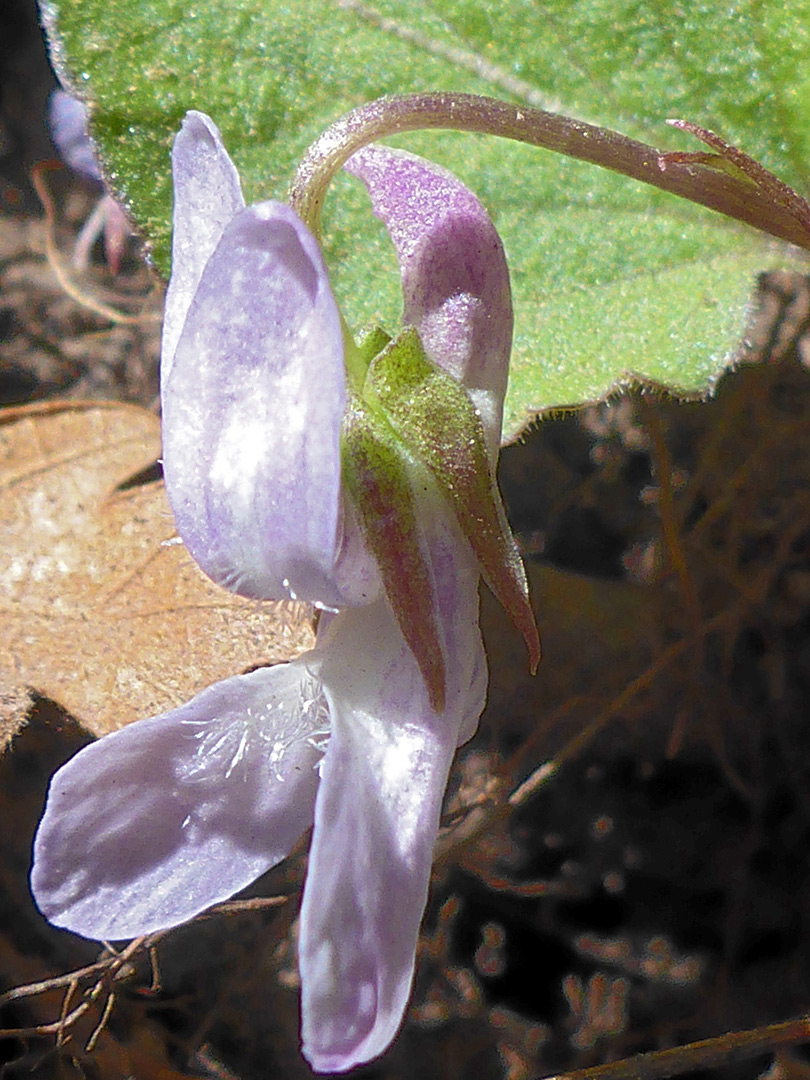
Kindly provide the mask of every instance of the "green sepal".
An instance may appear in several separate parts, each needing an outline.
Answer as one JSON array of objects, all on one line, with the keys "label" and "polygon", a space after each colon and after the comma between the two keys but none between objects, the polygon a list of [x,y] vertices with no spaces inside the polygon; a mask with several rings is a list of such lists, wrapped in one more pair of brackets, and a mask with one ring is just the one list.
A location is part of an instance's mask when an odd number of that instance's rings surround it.
[{"label": "green sepal", "polygon": [[453,377],[439,368],[426,356],[416,329],[408,327],[370,362],[363,391],[364,401],[382,408],[403,444],[427,467],[444,495],[450,500],[460,527],[476,555],[484,579],[523,636],[529,652],[531,671],[535,671],[540,658],[540,641],[530,601],[524,567],[516,543],[508,523],[487,450],[483,428],[478,412],[466,391]]},{"label": "green sepal", "polygon": [[366,371],[375,357],[385,349],[391,342],[392,338],[384,329],[378,326],[373,326],[362,334],[358,343],[357,347],[365,363]]},{"label": "green sepal", "polygon": [[414,656],[427,688],[431,706],[438,714],[444,710],[446,691],[446,674],[443,650],[435,613],[435,587],[422,548],[414,492],[416,485],[433,484],[430,475],[413,459],[383,415],[353,395],[344,414],[341,445],[343,481],[357,507],[366,541],[380,568],[385,592],[406,641]]},{"label": "green sepal", "polygon": [[370,328],[362,337],[359,343],[356,343],[342,315],[341,316],[344,344],[344,354],[348,384],[352,392],[361,396],[369,365],[375,356],[385,348],[392,339],[381,327]]}]

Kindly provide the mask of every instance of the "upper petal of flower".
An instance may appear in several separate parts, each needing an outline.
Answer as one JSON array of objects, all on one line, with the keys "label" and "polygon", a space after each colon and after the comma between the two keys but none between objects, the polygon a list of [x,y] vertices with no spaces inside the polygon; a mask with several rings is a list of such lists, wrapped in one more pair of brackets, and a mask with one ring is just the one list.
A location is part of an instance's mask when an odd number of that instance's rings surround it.
[{"label": "upper petal of flower", "polygon": [[216,247],[226,226],[245,205],[238,173],[225,148],[219,131],[211,119],[203,113],[191,111],[186,116],[174,143],[172,154],[174,193],[172,250],[172,272],[165,303],[161,356],[161,383],[165,386],[173,363],[175,350],[193,297],[206,263]]},{"label": "upper petal of flower", "polygon": [[446,709],[438,715],[430,707],[427,688],[387,601],[383,597],[369,608],[347,610],[333,618],[318,644],[323,657],[320,670],[333,724],[323,767],[302,909],[299,957],[302,981],[302,1030],[305,1055],[316,1072],[345,1071],[382,1053],[398,1031],[410,991],[418,932],[424,909],[444,787],[457,743],[472,734],[485,700],[486,666],[478,625],[477,571],[472,553],[436,492],[431,505],[422,512],[447,662]]},{"label": "upper petal of flower", "polygon": [[362,180],[370,193],[375,214],[386,224],[400,261],[404,302],[403,324],[415,326],[428,356],[465,385],[480,413],[493,461],[500,441],[503,401],[506,388],[513,322],[508,270],[502,243],[482,203],[454,175],[430,161],[376,144],[362,148],[349,159],[344,168]]},{"label": "upper petal of flower", "polygon": [[232,591],[263,599],[295,597],[329,606],[368,603],[380,589],[379,576],[352,515],[343,504],[340,483],[339,429],[346,398],[343,335],[340,318],[317,241],[289,207],[271,201],[245,210],[238,175],[214,123],[202,113],[189,112],[175,141],[172,160],[175,192],[172,276],[166,298],[161,371],[164,429],[164,472],[178,530],[193,556],[209,576]]},{"label": "upper petal of flower", "polygon": [[312,740],[323,731],[327,716],[319,685],[303,659],[218,682],[175,711],[130,725],[85,747],[54,775],[35,843],[31,887],[39,908],[52,923],[91,939],[112,940],[133,937],[182,923],[214,903],[227,899],[285,856],[312,820],[320,755]]},{"label": "upper petal of flower", "polygon": [[[341,488],[340,427],[346,399],[341,320],[317,242],[290,207],[275,201],[245,208],[228,224],[200,276],[163,390],[163,449],[166,486],[179,532],[193,557],[213,580],[242,595],[264,599],[294,597],[335,607],[347,600],[335,574],[344,539]],[[361,603],[364,579],[358,574],[360,596],[350,598]]]}]

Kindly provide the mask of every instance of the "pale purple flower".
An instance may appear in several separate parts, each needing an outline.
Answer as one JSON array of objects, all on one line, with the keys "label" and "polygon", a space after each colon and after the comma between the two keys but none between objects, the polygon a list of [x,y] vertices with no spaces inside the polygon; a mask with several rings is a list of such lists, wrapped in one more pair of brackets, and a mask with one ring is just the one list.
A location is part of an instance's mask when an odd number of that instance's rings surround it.
[{"label": "pale purple flower", "polygon": [[[478,564],[447,500],[433,484],[418,492],[418,529],[446,670],[445,707],[438,714],[341,488],[340,423],[347,397],[343,329],[320,251],[312,235],[289,207],[272,201],[245,208],[237,174],[210,119],[190,112],[174,148],[175,203],[173,273],[167,298],[163,348],[164,453],[166,484],[181,537],[205,571],[230,589],[259,598],[301,597],[326,607],[315,648],[293,662],[220,681],[178,709],[124,728],[83,749],[54,776],[36,842],[32,886],[38,905],[52,922],[87,937],[113,941],[176,925],[235,893],[283,858],[314,820],[300,922],[303,1051],[315,1071],[345,1071],[382,1053],[395,1035],[407,1005],[444,789],[454,752],[474,732],[486,695],[486,662],[478,626]],[[496,452],[512,327],[507,268],[499,239],[481,204],[452,175],[419,158],[372,146],[352,157],[347,168],[364,182],[397,247],[403,278],[405,324],[415,325],[431,358],[467,386],[481,412],[489,446]]]},{"label": "pale purple flower", "polygon": [[102,183],[102,176],[95,148],[88,130],[88,113],[85,104],[67,91],[58,88],[52,92],[48,104],[48,121],[52,139],[63,161],[73,170],[89,180]]},{"label": "pale purple flower", "polygon": [[[88,130],[88,114],[85,104],[66,91],[57,88],[51,95],[48,105],[48,122],[53,142],[65,164],[79,175],[103,188],[103,179],[95,147]],[[114,196],[104,192],[76,238],[72,259],[73,265],[80,270],[87,269],[93,244],[103,234],[105,256],[113,274],[117,274],[126,244],[133,233],[125,212]]]}]

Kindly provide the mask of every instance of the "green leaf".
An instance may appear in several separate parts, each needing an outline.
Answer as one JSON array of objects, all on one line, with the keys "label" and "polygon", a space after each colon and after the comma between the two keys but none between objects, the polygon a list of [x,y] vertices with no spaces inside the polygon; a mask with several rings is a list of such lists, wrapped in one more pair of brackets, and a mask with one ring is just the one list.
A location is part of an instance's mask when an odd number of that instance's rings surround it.
[{"label": "green leaf", "polygon": [[[506,0],[494,6],[475,0],[440,0],[425,10],[406,0],[381,0],[379,11],[353,0],[313,0],[303,7],[272,0],[138,0],[56,0],[45,9],[62,64],[76,90],[93,105],[93,132],[101,143],[112,181],[152,240],[156,264],[168,271],[171,194],[167,152],[184,113],[195,106],[215,119],[239,167],[248,200],[283,196],[304,149],[330,122],[355,105],[385,93],[434,90],[470,91],[552,106],[667,149],[702,150],[695,140],[664,125],[666,117],[685,118],[717,132],[806,193],[810,137],[810,0],[785,5],[756,0],[700,0],[546,0]],[[538,410],[593,400],[626,379],[642,376],[686,394],[703,391],[739,343],[754,275],[793,258],[784,246],[681,200],[586,164],[489,137],[431,132],[403,136],[395,142],[451,167],[487,204],[502,234],[512,270],[516,313],[514,365],[504,431],[510,437]],[[400,306],[396,260],[357,183],[341,177],[326,206],[327,254],[339,299],[351,327],[378,320],[396,333]]]}]

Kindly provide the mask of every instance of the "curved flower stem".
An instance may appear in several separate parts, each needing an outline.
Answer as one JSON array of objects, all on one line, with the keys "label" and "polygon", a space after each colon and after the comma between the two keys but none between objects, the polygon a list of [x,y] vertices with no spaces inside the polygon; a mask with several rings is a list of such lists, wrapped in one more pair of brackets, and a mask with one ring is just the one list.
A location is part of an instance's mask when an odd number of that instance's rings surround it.
[{"label": "curved flower stem", "polygon": [[427,93],[384,97],[354,109],[328,128],[310,147],[297,172],[290,194],[290,203],[317,236],[320,232],[320,218],[326,190],[334,175],[357,149],[373,141],[411,130],[446,129],[496,135],[568,155],[626,175],[702,205],[810,251],[810,207],[796,194],[805,211],[797,215],[794,207],[775,202],[770,190],[746,175],[736,175],[701,161],[685,161],[613,131],[543,110],[471,94]]}]

